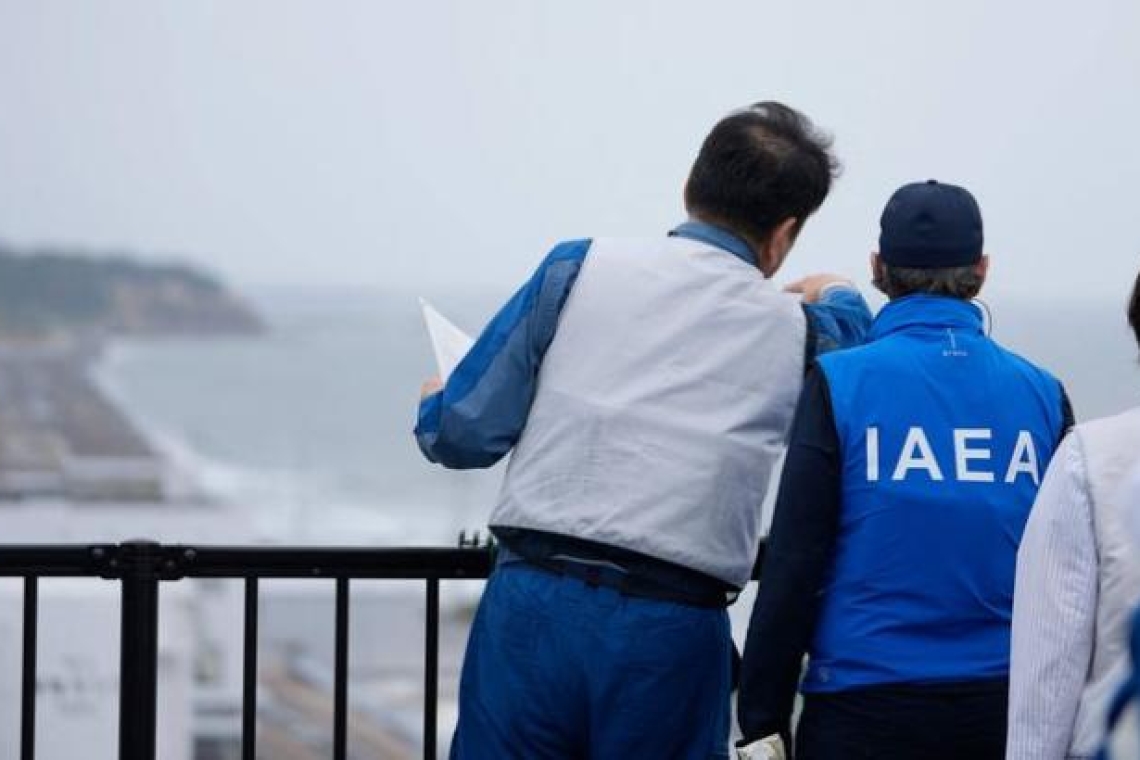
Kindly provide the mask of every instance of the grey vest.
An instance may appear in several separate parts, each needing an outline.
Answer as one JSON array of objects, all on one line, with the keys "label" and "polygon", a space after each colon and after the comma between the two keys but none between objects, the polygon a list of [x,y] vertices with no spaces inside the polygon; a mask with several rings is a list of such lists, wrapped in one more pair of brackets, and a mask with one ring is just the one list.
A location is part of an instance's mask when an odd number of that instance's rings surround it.
[{"label": "grey vest", "polygon": [[557,331],[542,365],[527,425],[511,459],[490,525],[543,530],[621,547],[705,573],[741,588],[747,581],[757,552],[761,507],[773,467],[783,447],[802,382],[807,322],[797,299],[780,292],[754,268],[733,255],[701,242],[676,237],[657,240],[595,240],[561,315]]}]

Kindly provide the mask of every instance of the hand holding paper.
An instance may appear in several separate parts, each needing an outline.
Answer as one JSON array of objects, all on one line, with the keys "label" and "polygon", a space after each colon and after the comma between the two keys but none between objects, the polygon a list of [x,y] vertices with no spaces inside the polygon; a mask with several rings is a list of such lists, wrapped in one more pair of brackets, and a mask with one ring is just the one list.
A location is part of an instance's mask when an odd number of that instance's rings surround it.
[{"label": "hand holding paper", "polygon": [[[431,392],[437,390],[445,384],[453,371],[473,345],[474,340],[445,317],[423,298],[420,298],[420,304],[439,370],[438,387]],[[426,393],[430,381],[423,386]]]},{"label": "hand holding paper", "polygon": [[439,376],[434,376],[423,382],[421,386],[421,390],[420,394],[421,400],[438,392],[443,389],[444,384]]}]

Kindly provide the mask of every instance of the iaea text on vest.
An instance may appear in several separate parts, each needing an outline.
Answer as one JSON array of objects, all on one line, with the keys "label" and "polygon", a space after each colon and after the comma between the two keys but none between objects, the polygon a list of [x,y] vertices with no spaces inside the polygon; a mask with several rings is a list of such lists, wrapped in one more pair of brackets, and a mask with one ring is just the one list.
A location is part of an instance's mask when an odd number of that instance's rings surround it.
[{"label": "iaea text on vest", "polygon": [[[1008,456],[995,462],[995,452],[992,447],[993,430],[985,428],[955,428],[947,431],[952,438],[954,460],[952,468],[943,468],[935,454],[926,431],[920,427],[910,427],[898,454],[891,476],[892,481],[907,481],[914,472],[923,472],[931,481],[942,481],[946,479],[944,472],[948,469],[957,482],[991,483],[996,481],[998,472],[992,466],[1007,463],[1000,471],[1006,484],[1014,484],[1019,476],[1029,476],[1036,485],[1040,482],[1038,458],[1032,435],[1027,431],[1020,431]],[[880,430],[877,426],[866,429],[866,475],[869,482],[879,482],[881,457]]]}]

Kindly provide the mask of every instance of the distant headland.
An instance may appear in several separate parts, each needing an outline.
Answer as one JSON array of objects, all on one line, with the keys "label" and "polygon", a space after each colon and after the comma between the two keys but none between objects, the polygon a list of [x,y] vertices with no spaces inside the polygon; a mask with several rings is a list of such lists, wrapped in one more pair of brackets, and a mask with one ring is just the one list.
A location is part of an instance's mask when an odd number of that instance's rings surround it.
[{"label": "distant headland", "polygon": [[157,503],[169,499],[167,461],[92,379],[90,368],[108,339],[124,337],[164,338],[168,337],[254,335],[264,332],[263,322],[249,305],[214,277],[189,266],[148,264],[123,257],[54,252],[36,253],[17,252],[0,244],[0,502],[44,498],[78,502]]},{"label": "distant headland", "polygon": [[0,243],[0,340],[34,341],[43,339],[98,338],[113,336],[159,337],[172,336],[254,334],[264,331],[264,324],[252,308],[213,275],[182,264],[152,264],[121,256],[105,256],[66,252],[20,252]]}]

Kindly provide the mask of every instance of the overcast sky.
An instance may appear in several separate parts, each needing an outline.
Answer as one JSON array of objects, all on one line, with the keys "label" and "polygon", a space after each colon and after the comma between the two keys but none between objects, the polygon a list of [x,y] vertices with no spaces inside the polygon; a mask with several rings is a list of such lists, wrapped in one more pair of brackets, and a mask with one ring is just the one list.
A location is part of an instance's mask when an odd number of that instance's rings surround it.
[{"label": "overcast sky", "polygon": [[818,269],[836,269],[865,280],[865,257],[876,239],[878,214],[889,193],[902,182],[933,177],[970,186],[982,204],[996,289],[1052,296],[1074,291],[1120,298],[1140,263],[1140,2],[854,1],[637,0],[258,0],[128,1],[0,0],[0,239],[19,245],[58,244],[192,257],[244,285],[388,286],[429,293],[458,287],[514,287],[553,242],[565,237],[661,233],[682,218],[680,189],[702,136],[723,112],[758,99],[779,99],[801,108],[833,133],[846,173],[805,233],[781,279]]}]

